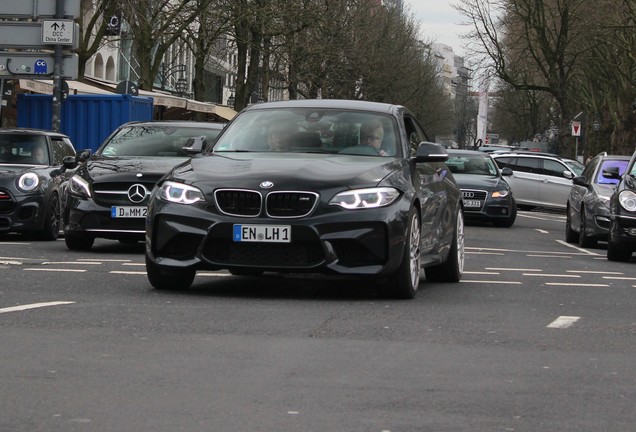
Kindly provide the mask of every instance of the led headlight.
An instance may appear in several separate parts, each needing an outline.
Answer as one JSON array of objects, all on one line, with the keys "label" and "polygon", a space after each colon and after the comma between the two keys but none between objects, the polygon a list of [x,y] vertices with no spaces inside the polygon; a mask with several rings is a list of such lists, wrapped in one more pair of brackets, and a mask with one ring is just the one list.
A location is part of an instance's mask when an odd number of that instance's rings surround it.
[{"label": "led headlight", "polygon": [[191,186],[179,183],[167,181],[160,186],[160,195],[162,199],[171,202],[183,204],[191,204],[205,200],[203,193],[198,188]]},{"label": "led headlight", "polygon": [[38,175],[32,172],[28,172],[23,174],[18,178],[17,182],[17,186],[21,191],[26,192],[31,192],[37,189],[40,184],[40,179]]},{"label": "led headlight", "polygon": [[492,192],[492,198],[502,198],[506,197],[509,193],[509,190],[499,190],[501,191],[496,191]]},{"label": "led headlight", "polygon": [[400,192],[393,188],[383,187],[381,188],[372,188],[346,191],[338,194],[330,200],[329,205],[336,205],[346,209],[360,209],[377,208],[387,206],[391,204],[400,196]]},{"label": "led headlight", "polygon": [[85,199],[91,197],[90,187],[88,183],[85,179],[78,175],[74,175],[70,180],[68,185],[70,193],[81,198]]},{"label": "led headlight", "polygon": [[618,199],[621,206],[626,210],[632,212],[636,211],[636,193],[628,190],[623,190],[619,195]]}]

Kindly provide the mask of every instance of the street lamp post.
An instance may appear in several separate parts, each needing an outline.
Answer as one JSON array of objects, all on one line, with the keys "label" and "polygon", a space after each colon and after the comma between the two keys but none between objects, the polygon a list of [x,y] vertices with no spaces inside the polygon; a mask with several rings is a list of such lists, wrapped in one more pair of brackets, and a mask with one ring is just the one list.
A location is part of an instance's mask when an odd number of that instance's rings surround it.
[{"label": "street lamp post", "polygon": [[233,108],[235,103],[235,99],[234,90],[235,90],[234,86],[230,86],[229,88],[231,92],[231,94],[228,98],[227,103],[227,105]]}]

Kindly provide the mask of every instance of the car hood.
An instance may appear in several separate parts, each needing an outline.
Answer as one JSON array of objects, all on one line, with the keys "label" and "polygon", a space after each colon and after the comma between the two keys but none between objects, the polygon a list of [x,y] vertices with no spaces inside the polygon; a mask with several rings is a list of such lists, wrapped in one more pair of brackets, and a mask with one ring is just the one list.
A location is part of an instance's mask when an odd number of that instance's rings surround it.
[{"label": "car hood", "polygon": [[18,165],[4,164],[0,164],[0,176],[14,176],[18,173],[29,171],[39,170],[43,169],[41,165],[26,165],[22,164]]},{"label": "car hood", "polygon": [[140,180],[140,177],[146,180],[156,181],[171,170],[174,166],[187,160],[186,158],[150,157],[110,157],[106,158],[93,156],[81,167],[80,171],[85,178],[88,177],[94,182],[115,182]]},{"label": "car hood", "polygon": [[392,173],[400,170],[405,166],[400,160],[379,157],[344,155],[304,154],[287,153],[282,155],[261,153],[256,157],[249,153],[224,153],[192,159],[174,169],[174,178],[188,183],[195,180],[200,183],[210,183],[210,187],[234,187],[257,188],[262,182],[269,181],[273,183],[275,189],[310,189],[317,190],[348,187],[355,188],[375,186]]},{"label": "car hood", "polygon": [[454,176],[457,183],[460,188],[464,188],[483,189],[490,190],[504,186],[504,187],[508,188],[508,184],[502,178],[494,176],[485,176],[466,174],[457,174],[457,172]]}]

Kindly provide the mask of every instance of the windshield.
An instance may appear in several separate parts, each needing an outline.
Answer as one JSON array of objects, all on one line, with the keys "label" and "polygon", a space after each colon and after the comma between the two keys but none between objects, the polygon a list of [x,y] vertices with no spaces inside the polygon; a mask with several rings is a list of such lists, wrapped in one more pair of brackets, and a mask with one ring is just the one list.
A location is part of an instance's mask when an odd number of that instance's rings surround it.
[{"label": "windshield", "polygon": [[481,154],[469,154],[450,154],[449,158],[446,163],[452,173],[462,174],[494,176],[498,175],[497,167],[492,159]]},{"label": "windshield", "polygon": [[569,167],[571,171],[575,173],[576,176],[580,176],[582,173],[584,169],[584,165],[583,165],[577,161],[571,160],[563,160],[564,163]]},{"label": "windshield", "polygon": [[43,165],[50,165],[50,159],[45,136],[41,135],[9,134],[0,134],[0,163],[5,164],[20,164]]},{"label": "windshield", "polygon": [[398,128],[393,117],[377,113],[337,109],[293,108],[278,108],[249,111],[244,112],[232,122],[224,134],[220,136],[212,152],[283,152],[306,153],[329,153],[352,154],[370,156],[398,156],[401,152],[398,145]]},{"label": "windshield", "polygon": [[217,129],[162,125],[135,125],[121,129],[106,143],[98,150],[97,154],[106,157],[135,156],[158,157],[185,157],[189,155],[181,149],[190,137],[206,136],[207,145],[213,142],[222,130]]}]

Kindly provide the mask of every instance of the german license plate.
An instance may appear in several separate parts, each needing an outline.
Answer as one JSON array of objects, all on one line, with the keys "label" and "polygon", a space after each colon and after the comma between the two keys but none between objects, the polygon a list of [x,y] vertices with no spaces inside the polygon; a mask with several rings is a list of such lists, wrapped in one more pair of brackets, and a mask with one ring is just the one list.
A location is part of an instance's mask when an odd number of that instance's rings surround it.
[{"label": "german license plate", "polygon": [[111,218],[145,218],[147,215],[147,206],[128,206],[124,207],[120,206],[111,206]]},{"label": "german license plate", "polygon": [[469,208],[479,208],[482,206],[482,202],[479,200],[464,200],[464,207]]},{"label": "german license plate", "polygon": [[233,240],[236,242],[263,242],[286,243],[291,243],[291,226],[285,225],[253,225],[233,224]]}]

